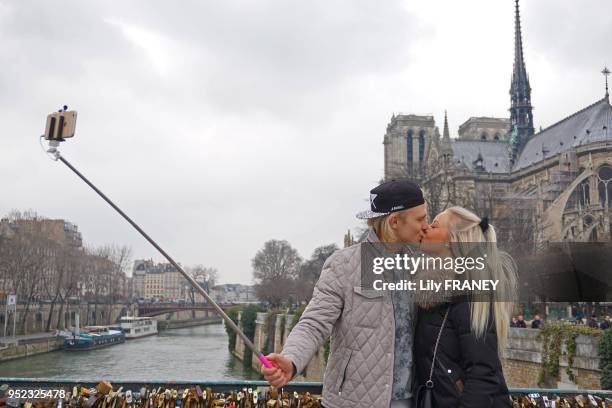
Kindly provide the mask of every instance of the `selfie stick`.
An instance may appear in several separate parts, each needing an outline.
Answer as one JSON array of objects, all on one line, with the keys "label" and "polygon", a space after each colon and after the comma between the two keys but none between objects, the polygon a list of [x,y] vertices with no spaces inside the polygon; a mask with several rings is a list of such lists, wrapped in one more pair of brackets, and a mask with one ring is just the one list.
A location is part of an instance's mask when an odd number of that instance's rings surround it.
[{"label": "selfie stick", "polygon": [[[178,264],[147,234],[129,217],[105,195],[62,156],[57,148],[60,142],[56,140],[50,140],[48,152],[55,161],[59,160],[63,163],[87,184],[125,219],[175,267],[188,281],[215,309],[229,327],[244,341],[245,345],[255,353],[263,365],[267,368],[275,368],[264,355],[256,349],[252,342],[239,328],[234,322],[195,280],[184,271],[182,267]],[[44,134],[41,138],[45,137]]]}]

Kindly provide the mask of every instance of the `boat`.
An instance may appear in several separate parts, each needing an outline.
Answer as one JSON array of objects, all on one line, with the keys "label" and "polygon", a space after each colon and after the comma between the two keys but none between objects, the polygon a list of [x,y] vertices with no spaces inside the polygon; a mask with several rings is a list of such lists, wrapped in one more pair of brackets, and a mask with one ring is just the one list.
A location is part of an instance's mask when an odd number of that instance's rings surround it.
[{"label": "boat", "polygon": [[125,342],[125,334],[120,330],[116,330],[106,326],[88,326],[90,327],[85,327],[83,332],[73,332],[71,336],[64,336],[64,349],[69,351],[82,350],[89,350],[112,345],[119,344]]},{"label": "boat", "polygon": [[157,320],[150,317],[122,316],[120,320],[120,325],[121,329],[125,334],[126,339],[134,339],[157,334],[158,333],[157,326]]}]

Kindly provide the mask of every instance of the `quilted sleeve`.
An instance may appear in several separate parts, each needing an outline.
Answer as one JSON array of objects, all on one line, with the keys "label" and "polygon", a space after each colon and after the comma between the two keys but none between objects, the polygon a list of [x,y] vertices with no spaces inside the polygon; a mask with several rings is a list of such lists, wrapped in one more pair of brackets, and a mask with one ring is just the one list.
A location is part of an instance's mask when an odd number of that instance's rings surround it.
[{"label": "quilted sleeve", "polygon": [[298,374],[302,372],[324,341],[330,334],[334,325],[341,314],[344,304],[344,293],[342,287],[342,276],[343,263],[340,255],[337,251],[329,257],[324,264],[319,279],[315,285],[312,298],[306,307],[298,322],[290,333],[280,354],[290,359],[296,367]]}]

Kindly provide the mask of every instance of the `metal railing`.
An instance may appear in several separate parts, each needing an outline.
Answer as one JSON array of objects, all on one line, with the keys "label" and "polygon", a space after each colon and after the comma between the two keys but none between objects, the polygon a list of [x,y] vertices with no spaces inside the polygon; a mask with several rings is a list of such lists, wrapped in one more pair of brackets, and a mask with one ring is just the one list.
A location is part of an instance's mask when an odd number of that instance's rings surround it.
[{"label": "metal railing", "polygon": [[[216,392],[227,392],[249,387],[255,389],[259,388],[266,389],[271,385],[266,381],[230,380],[177,381],[147,380],[135,380],[126,379],[110,381],[114,388],[123,387],[124,390],[128,389],[137,390],[144,386],[170,388],[189,388],[198,385],[203,388],[209,387]],[[74,386],[93,387],[101,380],[83,379],[58,379],[36,378],[22,378],[0,377],[0,385],[7,383],[10,388],[29,389],[70,389]],[[517,396],[533,394],[537,394],[550,396],[554,395],[563,396],[586,395],[598,396],[602,398],[612,398],[612,391],[604,390],[570,389],[515,388],[509,389],[511,396]],[[296,391],[302,393],[309,392],[316,395],[320,395],[322,391],[322,382],[289,382],[282,390],[290,392]]]}]

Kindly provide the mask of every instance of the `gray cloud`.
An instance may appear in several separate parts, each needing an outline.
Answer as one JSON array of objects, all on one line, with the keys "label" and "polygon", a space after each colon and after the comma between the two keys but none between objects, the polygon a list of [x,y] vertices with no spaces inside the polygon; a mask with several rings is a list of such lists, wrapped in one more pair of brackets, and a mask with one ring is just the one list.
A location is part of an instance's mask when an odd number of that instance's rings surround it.
[{"label": "gray cloud", "polygon": [[[345,1],[284,2],[267,0],[254,2],[148,1],[123,2],[120,8],[111,2],[0,2],[0,123],[4,124],[0,140],[0,215],[13,208],[34,209],[46,216],[76,221],[88,242],[96,244],[111,242],[132,244],[136,257],[162,258],[67,169],[45,159],[37,144],[46,114],[65,103],[79,112],[76,138],[62,146],[63,153],[184,264],[201,263],[218,267],[223,281],[250,281],[250,259],[268,238],[288,239],[306,257],[318,245],[340,241],[345,231],[358,225],[353,214],[367,205],[367,192],[382,176],[382,136],[392,111],[434,112],[440,126],[444,109],[448,109],[453,129],[469,116],[506,114],[512,55],[512,5],[500,10],[485,0],[460,6],[453,2]],[[610,28],[601,9],[611,9],[603,0],[589,0],[576,9],[573,2],[545,0],[522,5],[527,61],[537,102],[536,120],[548,123],[600,97],[601,75],[591,73],[610,52]],[[556,91],[542,67],[542,60],[558,66],[558,74],[585,79],[581,90]],[[467,28],[487,26],[487,35],[465,35]],[[481,11],[500,27],[489,30]]]}]

